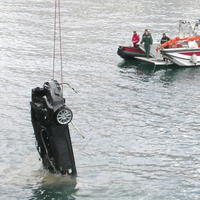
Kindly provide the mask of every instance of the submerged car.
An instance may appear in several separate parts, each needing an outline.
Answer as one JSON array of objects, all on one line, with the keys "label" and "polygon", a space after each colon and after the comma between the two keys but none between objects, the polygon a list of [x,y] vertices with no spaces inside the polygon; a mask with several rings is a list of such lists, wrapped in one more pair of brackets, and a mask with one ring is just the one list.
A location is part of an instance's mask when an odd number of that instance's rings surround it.
[{"label": "submerged car", "polygon": [[75,175],[77,174],[74,156],[68,124],[70,123],[73,117],[73,113],[65,104],[65,100],[62,94],[62,90],[59,83],[55,80],[44,83],[43,88],[37,87],[32,90],[31,113],[31,118],[35,136],[37,143],[37,149],[42,160],[44,168],[48,169],[51,172],[56,173],[60,173],[63,175]]}]

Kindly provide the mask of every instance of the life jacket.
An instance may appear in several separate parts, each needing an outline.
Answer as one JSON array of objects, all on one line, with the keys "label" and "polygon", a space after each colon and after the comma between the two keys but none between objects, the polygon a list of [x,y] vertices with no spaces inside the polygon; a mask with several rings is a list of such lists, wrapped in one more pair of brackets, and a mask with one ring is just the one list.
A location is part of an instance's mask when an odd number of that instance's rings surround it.
[{"label": "life jacket", "polygon": [[140,38],[138,34],[136,33],[135,33],[132,38],[132,42],[136,44],[137,43],[140,41]]}]

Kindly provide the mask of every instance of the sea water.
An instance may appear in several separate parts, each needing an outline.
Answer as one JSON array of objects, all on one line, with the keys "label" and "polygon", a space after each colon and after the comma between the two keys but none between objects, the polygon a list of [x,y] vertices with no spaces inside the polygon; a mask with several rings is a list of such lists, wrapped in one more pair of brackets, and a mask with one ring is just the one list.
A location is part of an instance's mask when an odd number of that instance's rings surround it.
[{"label": "sea water", "polygon": [[[51,174],[43,169],[39,156],[36,149],[30,114],[31,89],[37,86],[41,87],[44,82],[52,79],[53,30],[54,10],[54,0],[49,0],[5,0],[0,3],[1,16],[0,27],[0,48],[1,52],[0,67],[0,119],[1,123],[0,142],[0,199],[5,200],[103,200],[198,200],[200,196],[200,89],[200,68],[178,69],[166,69],[150,71],[138,69],[134,63],[126,63],[116,54],[118,45],[131,45],[132,30],[137,31],[141,36],[146,28],[150,30],[155,44],[158,44],[163,32],[172,38],[178,34],[178,20],[182,19],[195,20],[199,19],[200,1],[162,0],[157,1],[149,0],[72,0],[61,0],[61,11],[64,82],[68,83],[77,90],[78,94],[65,85],[64,90],[67,106],[71,108],[74,114],[73,122],[79,131],[70,124],[70,128],[78,175],[76,179]],[[59,59],[57,55],[56,66],[56,79],[60,82],[60,70]],[[79,135],[84,134],[84,139]]]}]

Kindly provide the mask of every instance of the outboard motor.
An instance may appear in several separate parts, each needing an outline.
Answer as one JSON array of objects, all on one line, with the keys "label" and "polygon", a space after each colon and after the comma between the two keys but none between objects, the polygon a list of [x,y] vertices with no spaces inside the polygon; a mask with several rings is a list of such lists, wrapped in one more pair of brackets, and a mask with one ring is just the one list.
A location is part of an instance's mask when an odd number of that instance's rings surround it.
[{"label": "outboard motor", "polygon": [[62,91],[59,84],[55,79],[51,82],[44,83],[43,88],[35,87],[37,88],[32,89],[31,113],[32,123],[34,132],[37,142],[37,149],[39,153],[43,163],[44,167],[54,173],[60,173],[64,175],[75,175],[77,174],[72,146],[68,124],[71,122],[73,116],[72,112],[65,104],[65,100],[62,95]]}]

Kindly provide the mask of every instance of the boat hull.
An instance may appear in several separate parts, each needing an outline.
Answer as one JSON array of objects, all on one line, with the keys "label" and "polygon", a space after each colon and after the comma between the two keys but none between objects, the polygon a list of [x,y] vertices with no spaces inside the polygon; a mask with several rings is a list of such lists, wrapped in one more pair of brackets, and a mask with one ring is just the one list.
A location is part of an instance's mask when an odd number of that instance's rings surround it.
[{"label": "boat hull", "polygon": [[162,53],[163,57],[169,60],[173,63],[179,66],[191,67],[196,66],[200,66],[200,48],[192,48],[194,49],[186,48],[168,48],[170,49],[165,49],[161,50],[161,55]]},{"label": "boat hull", "polygon": [[145,57],[146,55],[145,56],[145,51],[139,47],[135,48],[137,47],[129,47],[123,46],[119,46],[117,53],[118,55],[124,59],[134,59],[136,57]]}]

